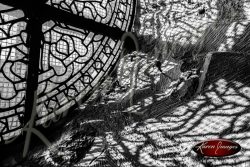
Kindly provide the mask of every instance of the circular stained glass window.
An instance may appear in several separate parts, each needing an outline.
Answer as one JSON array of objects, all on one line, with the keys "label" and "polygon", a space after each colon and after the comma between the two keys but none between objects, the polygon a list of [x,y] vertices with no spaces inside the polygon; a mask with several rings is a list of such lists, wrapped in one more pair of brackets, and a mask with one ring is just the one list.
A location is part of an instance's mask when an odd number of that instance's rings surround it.
[{"label": "circular stained glass window", "polygon": [[[90,94],[109,72],[118,60],[122,45],[121,34],[131,30],[135,13],[136,0],[97,0],[93,1],[77,0],[49,0],[41,7],[42,12],[35,18],[43,17],[44,21],[41,26],[41,34],[42,34],[39,60],[38,75],[37,103],[36,108],[37,114],[36,121],[36,125],[40,125],[52,120],[56,120],[62,115],[78,103],[83,101]],[[9,4],[7,0],[0,3],[0,51],[1,51],[0,64],[0,141],[3,142],[21,134],[22,120],[26,115],[25,106],[29,103],[26,99],[27,90],[27,75],[28,68],[31,63],[29,58],[32,45],[28,42],[30,35],[27,29],[32,11],[26,12],[26,7],[22,4],[20,0],[13,0]],[[34,12],[34,16],[38,12]]]}]

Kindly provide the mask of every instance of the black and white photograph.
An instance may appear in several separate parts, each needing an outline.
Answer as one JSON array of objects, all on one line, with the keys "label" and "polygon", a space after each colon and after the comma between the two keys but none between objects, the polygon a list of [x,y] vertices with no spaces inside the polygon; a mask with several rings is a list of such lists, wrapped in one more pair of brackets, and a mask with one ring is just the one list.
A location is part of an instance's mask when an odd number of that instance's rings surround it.
[{"label": "black and white photograph", "polygon": [[250,0],[0,0],[0,167],[250,167]]}]

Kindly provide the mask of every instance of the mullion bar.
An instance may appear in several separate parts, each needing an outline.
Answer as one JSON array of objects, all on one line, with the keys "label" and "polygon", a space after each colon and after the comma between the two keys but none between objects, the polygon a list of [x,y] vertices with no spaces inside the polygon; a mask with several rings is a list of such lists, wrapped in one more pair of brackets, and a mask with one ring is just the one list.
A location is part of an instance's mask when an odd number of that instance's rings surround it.
[{"label": "mullion bar", "polygon": [[[93,20],[81,17],[63,10],[50,6],[46,4],[39,3],[33,2],[39,0],[1,0],[1,3],[18,8],[22,9],[27,15],[28,18],[30,14],[26,12],[29,11],[34,8],[34,4],[36,6],[35,9],[39,7],[40,11],[39,13],[36,13],[39,18],[45,22],[45,21],[54,20],[61,22],[65,24],[68,24],[74,27],[91,31],[95,33],[105,35],[103,36],[108,36],[113,39],[116,40],[120,40],[122,36],[125,32],[116,27],[111,27],[107,25],[100,23],[96,22]],[[132,23],[129,27],[131,28]]]}]

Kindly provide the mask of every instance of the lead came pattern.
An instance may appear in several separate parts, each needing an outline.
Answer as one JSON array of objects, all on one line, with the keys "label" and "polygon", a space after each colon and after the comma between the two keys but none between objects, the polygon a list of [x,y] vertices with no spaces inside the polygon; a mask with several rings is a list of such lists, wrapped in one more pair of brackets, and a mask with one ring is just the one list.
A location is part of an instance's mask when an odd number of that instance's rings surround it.
[{"label": "lead came pattern", "polygon": [[21,123],[24,111],[25,94],[26,82],[27,60],[28,48],[27,50],[26,40],[27,36],[26,29],[26,20],[22,11],[12,8],[6,6],[0,5],[0,69],[0,142],[1,142],[19,134],[20,133]]},{"label": "lead came pattern", "polygon": [[51,21],[44,24],[43,27],[44,36],[42,57],[40,63],[38,97],[39,95],[38,104],[38,119],[42,119],[36,123],[41,124],[48,120],[44,116],[54,117],[58,109],[68,106],[62,110],[65,110],[69,108],[82,98],[82,96],[90,91],[108,71],[115,62],[115,58],[120,49],[114,49],[116,48],[120,48],[121,43],[108,38],[101,35],[97,35],[91,32],[84,30],[79,30],[72,27],[69,27],[53,21]]},{"label": "lead came pattern", "polygon": [[75,14],[79,16],[83,16],[85,18],[91,19],[101,23],[106,24],[112,27],[117,27],[123,30],[123,31],[127,31],[130,22],[130,18],[132,14],[134,6],[133,5],[133,0],[48,0],[48,4],[56,8]]},{"label": "lead came pattern", "polygon": [[[51,20],[43,24],[41,30],[44,36],[41,42],[41,53],[39,66],[37,112],[36,125],[41,124],[48,128],[50,122],[61,120],[55,117],[64,113],[88,94],[91,93],[100,81],[108,72],[118,59],[121,48],[121,41],[112,39],[109,37],[94,33],[89,30],[82,30],[66,24]],[[23,126],[22,121],[24,117],[24,111],[26,84],[26,78],[28,62],[28,45],[26,41],[28,35],[26,31],[26,24],[27,18],[22,11],[0,4],[0,47],[1,51],[0,64],[0,134],[0,143],[9,140],[19,135]],[[49,4],[53,6],[98,22],[127,31],[132,24],[132,19],[134,7],[131,0],[125,1],[84,1],[70,0],[61,1],[50,0]]]}]

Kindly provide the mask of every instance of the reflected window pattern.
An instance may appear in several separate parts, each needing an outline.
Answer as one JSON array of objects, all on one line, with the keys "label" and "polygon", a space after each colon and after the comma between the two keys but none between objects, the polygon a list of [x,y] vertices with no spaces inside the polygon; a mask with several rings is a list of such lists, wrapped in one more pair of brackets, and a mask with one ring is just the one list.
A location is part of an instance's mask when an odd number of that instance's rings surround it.
[{"label": "reflected window pattern", "polygon": [[249,49],[247,45],[248,41],[244,36],[248,35],[246,30],[249,25],[250,4],[249,1],[207,0],[192,0],[188,1],[172,0],[163,1],[159,0],[155,1],[147,0],[140,0],[140,16],[139,21],[141,26],[138,29],[141,36],[150,35],[152,38],[159,39],[164,42],[164,43],[173,56],[178,56],[187,50],[192,50],[194,54],[199,54],[208,52],[223,51],[243,51],[247,53]]}]

